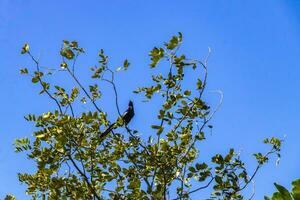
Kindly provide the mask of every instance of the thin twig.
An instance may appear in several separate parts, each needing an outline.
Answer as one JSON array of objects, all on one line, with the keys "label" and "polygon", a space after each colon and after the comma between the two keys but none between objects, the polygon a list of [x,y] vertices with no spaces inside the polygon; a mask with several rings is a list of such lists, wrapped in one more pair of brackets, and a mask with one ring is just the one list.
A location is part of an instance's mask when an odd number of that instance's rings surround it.
[{"label": "thin twig", "polygon": [[79,55],[78,51],[76,54],[76,55],[73,60],[72,68],[72,72],[75,76],[75,67],[77,59]]},{"label": "thin twig", "polygon": [[[247,186],[253,179],[256,175],[258,171],[263,165],[262,163],[259,163],[255,169],[252,175],[248,181],[246,182],[244,186],[237,190],[237,192],[241,191],[247,187]],[[269,156],[271,154],[275,153],[276,151],[273,146],[272,149],[266,153],[263,157],[265,158]]]},{"label": "thin twig", "polygon": [[[60,112],[61,114],[62,112],[62,110],[60,104],[57,99],[52,96],[48,90],[49,89],[47,89],[43,86],[42,81],[40,77],[38,77],[39,82],[48,96],[53,100],[54,100],[57,105]],[[30,52],[30,51],[27,52],[28,54],[34,62],[36,65],[37,71],[40,72],[39,63]]]},{"label": "thin twig", "polygon": [[68,104],[70,108],[72,116],[72,117],[76,116],[74,114],[74,111],[72,106],[70,102],[68,102]]},{"label": "thin twig", "polygon": [[209,187],[209,186],[212,182],[214,179],[214,177],[212,177],[210,181],[204,186],[200,187],[189,192],[187,193],[189,194],[193,193],[206,188]]},{"label": "thin twig", "polygon": [[181,185],[180,200],[182,199],[182,198],[184,186],[184,180],[186,172],[187,165],[185,165],[183,171],[181,179]]},{"label": "thin twig", "polygon": [[255,183],[253,179],[252,182],[252,186],[253,184],[252,190],[252,194],[249,199],[250,200],[252,200],[255,194]]},{"label": "thin twig", "polygon": [[79,81],[77,78],[71,71],[67,66],[66,68],[67,70],[71,76],[79,86],[84,92],[89,99],[97,110],[98,112],[102,112],[102,111],[97,105],[94,100],[94,98],[93,100],[87,91]]}]

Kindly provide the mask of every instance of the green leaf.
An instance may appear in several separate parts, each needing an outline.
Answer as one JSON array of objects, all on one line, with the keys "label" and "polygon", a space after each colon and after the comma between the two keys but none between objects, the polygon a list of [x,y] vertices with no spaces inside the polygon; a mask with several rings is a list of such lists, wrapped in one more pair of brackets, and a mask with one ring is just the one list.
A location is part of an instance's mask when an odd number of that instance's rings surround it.
[{"label": "green leaf", "polygon": [[202,82],[199,78],[197,81],[197,88],[198,90],[203,88]]},{"label": "green leaf", "polygon": [[187,178],[190,178],[194,176],[194,173],[188,173],[187,176]]},{"label": "green leaf", "polygon": [[68,66],[66,62],[62,62],[60,65],[61,69],[66,69]]},{"label": "green leaf", "polygon": [[67,40],[63,40],[63,44],[64,46],[68,46],[70,42]]},{"label": "green leaf", "polygon": [[72,101],[76,98],[77,98],[79,93],[79,89],[77,87],[73,87],[72,90],[70,97]]},{"label": "green leaf", "polygon": [[97,84],[93,84],[95,85],[90,85],[89,88],[92,95],[92,98],[93,100],[101,97],[101,93],[100,92]]},{"label": "green leaf", "polygon": [[54,86],[59,92],[64,93],[65,93],[65,89],[57,85]]},{"label": "green leaf", "polygon": [[130,64],[128,60],[126,59],[123,64],[124,71],[125,70],[127,70]]},{"label": "green leaf", "polygon": [[20,139],[16,139],[14,143],[15,147],[15,151],[18,152],[29,150],[31,149],[30,140],[27,138],[18,138]]},{"label": "green leaf", "polygon": [[139,179],[135,178],[130,180],[129,181],[128,189],[132,189],[132,190],[140,188],[141,183]]},{"label": "green leaf", "polygon": [[36,133],[35,137],[41,139],[45,137],[45,134],[41,133],[37,134]]},{"label": "green leaf", "polygon": [[161,127],[162,126],[155,125],[151,125],[151,128],[156,129],[160,129]]},{"label": "green leaf", "polygon": [[184,95],[187,96],[191,95],[191,91],[190,90],[186,90],[185,92],[184,90]]},{"label": "green leaf", "polygon": [[215,179],[215,180],[218,184],[222,184],[222,182],[223,182],[221,177],[220,176],[216,176]]},{"label": "green leaf", "polygon": [[86,104],[87,103],[86,98],[87,97],[84,97],[79,100],[84,104]]},{"label": "green leaf", "polygon": [[292,200],[291,196],[288,190],[284,187],[276,183],[274,183],[275,186],[282,196],[283,200]]},{"label": "green leaf", "polygon": [[12,195],[9,194],[5,196],[7,197],[4,198],[4,200],[18,200]]},{"label": "green leaf", "polygon": [[20,74],[28,74],[28,69],[27,68],[24,68],[20,69]]},{"label": "green leaf", "polygon": [[32,79],[32,83],[36,83],[39,82],[39,77],[33,77]]},{"label": "green leaf", "polygon": [[28,43],[25,43],[21,50],[21,54],[25,54],[25,53],[29,52],[29,47]]},{"label": "green leaf", "polygon": [[256,159],[259,164],[263,164],[268,161],[268,157],[264,156],[260,153],[254,153],[256,154],[252,154],[256,157]]},{"label": "green leaf", "polygon": [[179,42],[183,42],[182,41],[183,36],[181,32],[178,32],[178,36]]},{"label": "green leaf", "polygon": [[196,169],[193,167],[191,166],[187,169],[190,169],[188,170],[194,173],[196,172]]},{"label": "green leaf", "polygon": [[267,138],[266,138],[262,141],[266,144],[270,143],[269,142],[269,139]]},{"label": "green leaf", "polygon": [[197,163],[196,165],[196,169],[199,170],[203,170],[207,168],[209,166],[205,163],[201,163],[203,164]]},{"label": "green leaf", "polygon": [[78,42],[77,41],[73,41],[68,45],[71,47],[78,47]]},{"label": "green leaf", "polygon": [[160,60],[160,59],[164,57],[164,49],[162,48],[155,48],[157,47],[153,48],[151,52],[150,51],[149,55],[151,58],[152,63],[150,65],[151,68],[157,67],[156,66]]},{"label": "green leaf", "polygon": [[292,182],[293,189],[292,187],[292,195],[295,200],[300,199],[300,179],[298,179]]},{"label": "green leaf", "polygon": [[46,82],[41,82],[41,83],[43,87],[43,89],[38,93],[40,94],[44,93],[46,91],[50,88],[50,84]]},{"label": "green leaf", "polygon": [[164,128],[162,127],[160,127],[157,132],[157,135],[161,134],[163,132]]},{"label": "green leaf", "polygon": [[182,33],[179,32],[179,36],[177,37],[178,36],[173,36],[169,42],[167,43],[165,43],[166,48],[170,50],[172,50],[176,48],[182,41]]},{"label": "green leaf", "polygon": [[61,56],[62,56],[68,59],[69,60],[73,59],[75,55],[73,51],[71,49],[67,48],[63,48],[60,52]]}]

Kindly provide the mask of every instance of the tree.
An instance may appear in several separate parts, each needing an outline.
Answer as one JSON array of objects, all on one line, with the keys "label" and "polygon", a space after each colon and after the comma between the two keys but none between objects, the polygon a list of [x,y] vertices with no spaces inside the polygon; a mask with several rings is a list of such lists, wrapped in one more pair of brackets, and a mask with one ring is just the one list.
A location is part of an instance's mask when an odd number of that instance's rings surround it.
[{"label": "tree", "polygon": [[[16,152],[27,152],[28,159],[34,160],[36,169],[33,174],[19,173],[19,180],[27,185],[27,194],[31,195],[33,199],[103,199],[107,198],[114,199],[188,199],[192,193],[201,193],[205,188],[212,190],[210,199],[243,199],[242,191],[250,184],[257,172],[269,159],[272,153],[280,157],[281,140],[276,138],[265,139],[263,143],[270,144],[270,150],[266,154],[258,153],[254,154],[258,163],[255,171],[249,174],[237,151],[230,149],[226,155],[216,154],[208,162],[197,156],[199,151],[197,144],[206,140],[206,132],[214,127],[210,123],[222,101],[222,97],[216,109],[212,108],[202,99],[207,85],[209,52],[204,61],[189,58],[178,50],[182,43],[182,34],[178,33],[162,46],[153,48],[149,54],[151,60],[150,67],[160,72],[152,76],[152,85],[140,87],[134,92],[146,97],[148,104],[155,97],[161,101],[160,108],[157,112],[157,123],[151,125],[152,135],[148,138],[125,122],[119,106],[117,87],[115,83],[115,75],[121,71],[126,71],[130,64],[126,58],[122,66],[115,71],[109,64],[109,58],[101,48],[98,65],[91,68],[91,78],[96,83],[90,85],[86,88],[75,72],[77,58],[84,53],[84,49],[80,47],[76,41],[63,41],[63,46],[60,50],[61,60],[60,68],[56,70],[70,77],[74,82],[74,88],[67,89],[63,86],[53,85],[46,80],[48,76],[54,75],[53,71],[48,71],[41,67],[39,61],[32,54],[27,43],[22,49],[21,53],[29,56],[33,62],[34,67],[30,69],[21,69],[21,74],[29,75],[33,84],[39,84],[41,88],[40,94],[45,94],[58,108],[40,115],[30,114],[25,117],[26,120],[34,123],[36,128],[32,138],[20,138],[15,141]],[[97,101],[102,95],[98,85],[105,81],[110,84],[115,97],[114,102],[119,118],[115,121],[109,121],[109,113],[98,106]],[[184,73],[188,70],[193,70],[201,75],[194,80],[194,85],[184,86],[187,78]],[[90,104],[94,107],[88,112],[80,110],[80,103]],[[145,122],[145,126],[150,126],[149,122]]]}]

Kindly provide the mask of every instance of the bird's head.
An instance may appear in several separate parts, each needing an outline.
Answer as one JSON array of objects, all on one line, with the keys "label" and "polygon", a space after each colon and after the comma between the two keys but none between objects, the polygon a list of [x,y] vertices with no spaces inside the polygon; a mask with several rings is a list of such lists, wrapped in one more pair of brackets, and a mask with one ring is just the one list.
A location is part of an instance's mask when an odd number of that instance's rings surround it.
[{"label": "bird's head", "polygon": [[129,107],[133,107],[133,102],[130,100],[128,105]]}]

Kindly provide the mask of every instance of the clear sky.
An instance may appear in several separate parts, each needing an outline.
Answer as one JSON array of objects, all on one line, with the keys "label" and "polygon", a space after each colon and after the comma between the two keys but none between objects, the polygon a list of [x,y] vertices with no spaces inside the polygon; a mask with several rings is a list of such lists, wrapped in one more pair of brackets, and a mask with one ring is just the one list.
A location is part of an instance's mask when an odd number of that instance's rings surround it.
[{"label": "clear sky", "polygon": [[[263,138],[273,136],[282,137],[287,136],[282,151],[281,165],[275,166],[274,159],[259,172],[255,180],[256,190],[255,199],[262,199],[264,194],[271,194],[274,190],[273,181],[288,186],[293,179],[300,178],[299,168],[300,164],[300,128],[299,107],[300,97],[299,87],[300,59],[300,1],[285,0],[254,0],[232,1],[225,0],[147,1],[120,0],[116,1],[88,1],[68,0],[64,1],[0,0],[0,86],[1,94],[0,103],[1,109],[0,122],[0,200],[8,193],[12,193],[21,199],[26,199],[24,192],[25,187],[18,182],[17,172],[31,171],[31,164],[24,155],[14,153],[13,140],[18,137],[29,136],[34,129],[31,124],[26,123],[23,116],[29,113],[42,113],[52,108],[47,97],[37,95],[38,88],[30,84],[29,80],[19,75],[19,69],[25,66],[30,67],[30,60],[20,55],[20,48],[25,42],[29,43],[34,54],[40,56],[41,63],[50,67],[57,67],[59,62],[57,53],[63,39],[76,40],[87,50],[86,55],[79,60],[80,66],[87,68],[97,63],[97,53],[100,48],[104,48],[115,66],[120,64],[125,57],[131,61],[131,67],[127,74],[122,74],[118,80],[120,87],[121,106],[124,110],[129,99],[133,99],[136,107],[136,116],[131,125],[138,127],[145,121],[145,116],[151,115],[152,106],[145,106],[137,96],[129,92],[147,81],[149,59],[147,55],[153,46],[161,44],[179,31],[184,35],[183,51],[192,58],[203,58],[206,54],[207,48],[211,47],[213,51],[210,61],[208,90],[221,89],[224,93],[224,102],[213,122],[214,128],[212,134],[202,146],[201,153],[211,155],[218,152],[225,153],[231,146],[242,151],[242,156],[250,170],[253,170],[255,162],[251,154],[255,152],[268,150],[262,143]],[[108,111],[116,111],[110,106],[109,95],[100,102]],[[216,100],[212,93],[208,97],[213,105]]]}]

